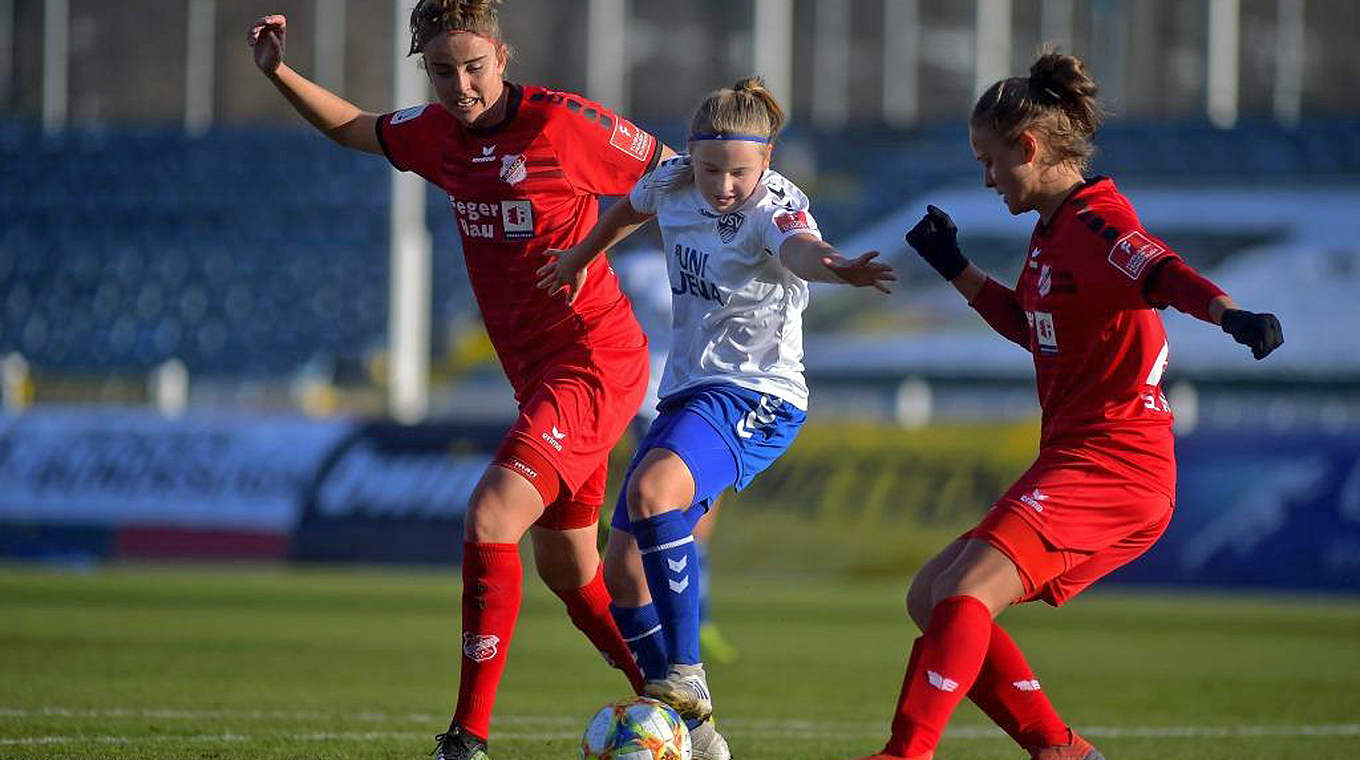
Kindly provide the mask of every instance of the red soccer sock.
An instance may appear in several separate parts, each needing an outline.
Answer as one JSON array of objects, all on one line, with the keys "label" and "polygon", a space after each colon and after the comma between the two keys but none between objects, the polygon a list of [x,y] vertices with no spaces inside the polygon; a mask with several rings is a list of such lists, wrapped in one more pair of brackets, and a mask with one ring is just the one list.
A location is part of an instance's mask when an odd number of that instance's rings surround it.
[{"label": "red soccer sock", "polygon": [[644,683],[644,678],[610,612],[611,597],[603,581],[601,565],[592,580],[581,588],[556,592],[566,605],[569,617],[577,628],[581,630],[611,666],[623,671],[635,692],[641,694]]},{"label": "red soccer sock", "polygon": [[504,668],[520,606],[522,589],[522,572],[518,549],[515,544],[464,542],[462,612],[463,634],[459,697],[453,721],[478,737],[487,738],[496,693]]},{"label": "red soccer sock", "polygon": [[1004,629],[993,622],[986,657],[976,682],[967,695],[995,722],[1022,747],[1028,750],[1065,744],[1069,739],[1067,726],[1054,709],[1016,643]]},{"label": "red soccer sock", "polygon": [[902,757],[912,757],[933,752],[953,711],[972,686],[983,664],[991,634],[992,618],[988,607],[973,596],[954,596],[940,602],[934,607],[927,630],[914,643],[892,727],[892,736],[885,748],[885,753]]}]

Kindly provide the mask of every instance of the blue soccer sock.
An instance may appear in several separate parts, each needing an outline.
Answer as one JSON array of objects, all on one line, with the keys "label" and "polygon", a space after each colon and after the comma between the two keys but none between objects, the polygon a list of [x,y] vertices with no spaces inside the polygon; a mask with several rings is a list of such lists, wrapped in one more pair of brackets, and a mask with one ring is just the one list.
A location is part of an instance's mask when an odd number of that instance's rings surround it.
[{"label": "blue soccer sock", "polygon": [[611,603],[610,610],[622,636],[627,644],[647,680],[657,680],[665,677],[669,664],[669,659],[661,623],[654,605],[649,604],[639,607],[621,607]]},{"label": "blue soccer sock", "polygon": [[700,561],[690,522],[682,510],[674,510],[632,522],[631,528],[638,545],[651,596],[662,626],[671,664],[696,664],[701,662],[699,642],[699,587]]}]

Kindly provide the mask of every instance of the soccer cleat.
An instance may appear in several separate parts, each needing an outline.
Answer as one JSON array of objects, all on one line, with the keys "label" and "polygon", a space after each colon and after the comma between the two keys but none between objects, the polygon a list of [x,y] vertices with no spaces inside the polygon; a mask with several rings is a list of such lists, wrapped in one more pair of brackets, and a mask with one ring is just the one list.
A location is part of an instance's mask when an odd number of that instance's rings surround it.
[{"label": "soccer cleat", "polygon": [[706,621],[700,625],[700,646],[705,659],[715,661],[722,664],[731,664],[738,659],[739,653],[734,645],[724,637],[713,621]]},{"label": "soccer cleat", "polygon": [[1069,730],[1070,741],[1066,744],[1046,747],[1031,751],[1031,760],[1105,760],[1104,756],[1092,745],[1079,735]]},{"label": "soccer cleat", "polygon": [[648,681],[644,688],[644,695],[658,699],[672,707],[685,720],[702,720],[709,717],[713,710],[712,701],[702,664],[672,664],[664,679]]},{"label": "soccer cleat", "polygon": [[693,760],[731,760],[732,755],[726,740],[716,729],[714,721],[711,716],[700,721],[686,721],[689,733]]},{"label": "soccer cleat", "polygon": [[436,735],[437,745],[431,753],[434,760],[490,760],[487,750],[487,741],[468,732],[460,726],[452,725],[447,732]]}]

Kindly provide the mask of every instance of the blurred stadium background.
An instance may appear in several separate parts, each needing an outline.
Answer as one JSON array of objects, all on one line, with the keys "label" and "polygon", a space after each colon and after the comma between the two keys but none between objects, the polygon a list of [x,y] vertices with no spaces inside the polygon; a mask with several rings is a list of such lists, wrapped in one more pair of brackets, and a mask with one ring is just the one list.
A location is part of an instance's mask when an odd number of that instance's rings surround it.
[{"label": "blurred stadium background", "polygon": [[[1339,0],[509,0],[502,27],[516,51],[509,78],[573,90],[612,106],[678,147],[687,113],[704,93],[754,71],[765,76],[793,116],[774,163],[809,192],[826,237],[849,253],[878,248],[898,266],[905,283],[890,299],[817,290],[808,315],[807,365],[813,393],[812,423],[794,450],[726,509],[713,549],[720,584],[755,574],[819,573],[829,584],[901,578],[975,518],[1032,457],[1038,432],[1030,360],[994,335],[902,244],[902,233],[931,201],[958,219],[966,252],[1004,279],[1014,277],[1033,219],[1013,219],[981,183],[963,121],[976,93],[991,80],[1024,72],[1044,40],[1083,56],[1101,83],[1112,118],[1097,138],[1096,172],[1115,176],[1153,229],[1248,307],[1278,313],[1288,342],[1261,364],[1216,330],[1175,312],[1164,315],[1173,340],[1168,385],[1177,414],[1181,479],[1177,520],[1159,547],[1115,577],[1130,584],[1332,595],[1328,604],[1354,612],[1360,581],[1360,180],[1360,4]],[[430,98],[406,47],[409,0],[0,0],[0,558],[44,568],[97,567],[119,558],[455,563],[463,502],[513,413],[513,400],[481,330],[445,197],[375,158],[342,151],[306,126],[253,66],[243,40],[250,21],[268,11],[290,16],[289,64],[369,111],[388,111]],[[647,266],[654,230],[617,255],[645,325],[665,324],[665,278]]]}]

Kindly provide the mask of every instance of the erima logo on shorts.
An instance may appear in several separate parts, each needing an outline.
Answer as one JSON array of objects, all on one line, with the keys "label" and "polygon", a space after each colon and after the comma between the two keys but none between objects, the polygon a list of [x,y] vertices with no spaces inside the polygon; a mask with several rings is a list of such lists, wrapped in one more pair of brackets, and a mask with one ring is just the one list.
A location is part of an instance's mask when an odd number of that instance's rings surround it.
[{"label": "erima logo on shorts", "polygon": [[463,636],[463,649],[465,656],[476,662],[485,662],[494,658],[498,653],[499,636],[493,635],[481,635],[465,632]]},{"label": "erima logo on shorts", "polygon": [[562,432],[554,425],[551,430],[551,434],[545,432],[541,434],[541,438],[556,450],[560,452],[564,449],[561,441],[566,438],[566,433]]},{"label": "erima logo on shorts", "polygon": [[1021,495],[1018,499],[1038,512],[1043,512],[1044,507],[1042,502],[1050,498],[1036,487],[1031,493]]},{"label": "erima logo on shorts", "polygon": [[1041,690],[1040,683],[1034,679],[1013,682],[1012,685],[1017,690],[1025,692],[1036,692]]}]

